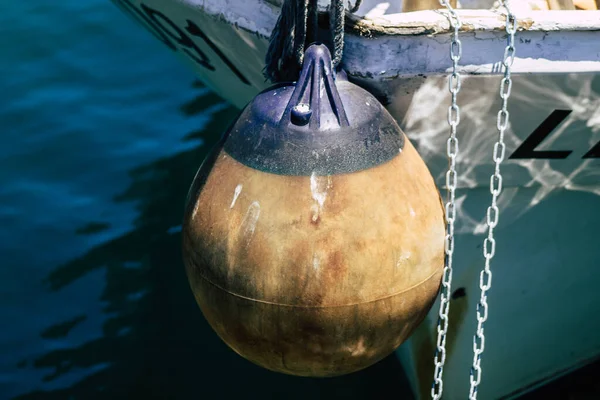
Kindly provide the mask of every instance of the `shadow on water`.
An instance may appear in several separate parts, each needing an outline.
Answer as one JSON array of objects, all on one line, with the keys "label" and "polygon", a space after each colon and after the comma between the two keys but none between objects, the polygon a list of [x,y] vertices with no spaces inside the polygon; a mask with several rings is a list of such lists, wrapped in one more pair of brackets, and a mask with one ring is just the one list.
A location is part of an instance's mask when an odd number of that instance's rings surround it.
[{"label": "shadow on water", "polygon": [[[204,129],[190,133],[185,140],[202,139],[203,145],[159,160],[131,171],[132,185],[114,201],[137,203],[138,216],[132,231],[94,248],[81,257],[56,268],[45,280],[52,291],[59,291],[94,270],[105,270],[105,285],[100,300],[104,305],[105,320],[102,336],[76,347],[53,349],[33,361],[34,368],[54,371],[45,377],[45,381],[52,381],[74,370],[95,367],[95,372],[66,388],[44,391],[35,391],[16,397],[22,400],[45,399],[146,398],[230,398],[234,397],[295,399],[318,398],[382,398],[391,395],[397,398],[411,398],[399,363],[393,355],[367,370],[339,378],[321,379],[298,378],[266,371],[241,358],[223,344],[204,319],[194,300],[185,275],[180,248],[180,227],[184,202],[189,186],[200,163],[238,111],[232,108],[226,108],[214,113],[211,120]],[[181,111],[188,116],[198,114],[221,101],[215,94],[203,91],[196,99],[182,106]],[[87,318],[82,315],[47,328],[41,334],[43,339],[67,338],[73,328]],[[101,222],[78,229],[81,234],[93,234],[106,229]]]}]

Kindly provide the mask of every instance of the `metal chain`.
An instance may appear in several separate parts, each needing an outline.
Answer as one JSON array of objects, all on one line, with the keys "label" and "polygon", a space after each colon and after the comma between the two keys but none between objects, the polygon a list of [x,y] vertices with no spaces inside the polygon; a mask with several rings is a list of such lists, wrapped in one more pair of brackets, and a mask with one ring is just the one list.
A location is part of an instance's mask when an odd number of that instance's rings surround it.
[{"label": "metal chain", "polygon": [[490,267],[491,259],[495,256],[496,243],[494,236],[494,230],[498,222],[499,212],[497,201],[502,189],[502,176],[500,172],[500,166],[505,156],[505,150],[504,135],[509,123],[509,113],[507,109],[507,105],[512,86],[511,73],[511,68],[515,58],[515,34],[517,30],[517,21],[515,16],[509,8],[508,1],[504,0],[500,2],[506,11],[506,21],[507,45],[505,49],[503,58],[504,74],[500,87],[500,96],[502,100],[502,105],[497,117],[498,138],[493,149],[493,160],[496,168],[490,178],[490,191],[492,195],[491,205],[487,208],[487,220],[488,234],[483,243],[483,252],[485,259],[485,265],[480,274],[480,284],[481,294],[477,309],[477,328],[473,341],[474,356],[470,376],[470,385],[469,400],[477,400],[477,392],[481,379],[481,356],[485,348],[484,324],[488,317],[487,291],[491,288],[492,274]]},{"label": "metal chain", "polygon": [[457,96],[461,87],[461,79],[458,69],[458,63],[462,54],[462,44],[458,36],[462,24],[458,15],[447,0],[440,0],[440,4],[447,8],[451,26],[454,30],[451,40],[450,55],[452,62],[452,73],[448,79],[449,90],[451,94],[451,104],[448,109],[448,122],[450,126],[450,135],[447,141],[447,154],[449,166],[446,175],[447,201],[445,205],[446,230],[445,243],[445,263],[443,272],[439,314],[437,325],[437,347],[434,359],[435,367],[431,395],[432,399],[437,400],[441,398],[443,390],[443,371],[446,358],[446,337],[448,329],[448,316],[450,303],[452,276],[452,264],[454,248],[454,224],[456,215],[455,198],[455,193],[457,185],[456,158],[458,154],[458,140],[456,134],[458,125],[460,121],[460,109],[457,103]]}]

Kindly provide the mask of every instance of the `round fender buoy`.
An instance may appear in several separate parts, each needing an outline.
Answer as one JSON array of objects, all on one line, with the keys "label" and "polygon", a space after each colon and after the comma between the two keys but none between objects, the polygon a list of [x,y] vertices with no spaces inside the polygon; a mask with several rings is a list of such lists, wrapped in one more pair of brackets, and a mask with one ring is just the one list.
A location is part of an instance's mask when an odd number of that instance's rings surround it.
[{"label": "round fender buoy", "polygon": [[437,296],[443,271],[445,224],[439,193],[425,164],[388,112],[371,94],[346,80],[342,72],[334,76],[329,51],[325,45],[313,45],[307,49],[301,76],[295,84],[279,84],[259,94],[241,113],[218,146],[200,168],[189,192],[183,227],[184,260],[191,287],[202,312],[217,334],[235,351],[252,362],[271,370],[303,376],[335,376],[366,368],[394,351],[423,319]]}]

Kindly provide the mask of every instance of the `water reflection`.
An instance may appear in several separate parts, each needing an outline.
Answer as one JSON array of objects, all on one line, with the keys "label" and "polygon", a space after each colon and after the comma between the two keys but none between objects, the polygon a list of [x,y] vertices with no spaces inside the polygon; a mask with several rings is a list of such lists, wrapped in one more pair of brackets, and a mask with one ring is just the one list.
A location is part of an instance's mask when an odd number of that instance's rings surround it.
[{"label": "water reflection", "polygon": [[[60,291],[86,276],[100,271],[104,284],[100,299],[105,317],[101,336],[75,346],[67,340],[71,331],[92,316],[78,315],[48,327],[39,334],[46,340],[65,339],[61,348],[53,348],[33,361],[34,368],[53,371],[44,376],[45,381],[52,382],[76,370],[85,369],[89,374],[65,388],[32,391],[16,398],[23,399],[161,398],[229,398],[233,396],[297,399],[328,397],[345,398],[379,398],[389,394],[408,399],[407,387],[397,359],[393,355],[367,370],[343,377],[330,379],[312,379],[291,377],[266,371],[242,359],[223,344],[206,322],[196,304],[188,285],[181,259],[180,242],[180,227],[185,197],[198,165],[238,111],[222,105],[220,99],[197,83],[194,89],[200,93],[194,100],[181,106],[181,113],[191,116],[213,110],[212,117],[205,127],[186,136],[185,141],[195,140],[203,144],[131,170],[132,182],[128,189],[116,198],[115,202],[135,202],[138,211],[133,230],[114,239],[96,246],[82,256],[56,268],[47,277],[45,282],[52,291]],[[101,221],[93,221],[77,230],[81,235],[95,235],[109,226]]]},{"label": "water reflection", "polygon": [[[578,192],[588,192],[600,197],[598,158],[582,158],[600,140],[600,76],[595,74],[574,74],[561,76],[541,75],[516,75],[509,104],[510,122],[504,139],[507,147],[506,159],[502,166],[503,192],[499,200],[504,223],[514,223],[553,193],[565,189]],[[496,117],[501,101],[498,92],[500,79],[496,76],[464,76],[460,97],[461,119],[459,130],[460,151],[457,159],[458,187],[471,189],[489,186],[489,175],[493,171],[492,150],[496,137]],[[396,96],[389,108],[426,161],[439,186],[444,187],[447,162],[445,152],[449,125],[445,117],[450,103],[446,76],[415,80],[410,94]],[[569,150],[573,153],[566,159],[514,159],[508,158],[553,110],[572,110],[565,119],[544,141],[537,150]],[[458,224],[456,228],[458,233],[481,234],[486,230],[484,213],[472,214],[463,206],[469,192],[457,198]],[[520,196],[521,202],[513,201]]]}]

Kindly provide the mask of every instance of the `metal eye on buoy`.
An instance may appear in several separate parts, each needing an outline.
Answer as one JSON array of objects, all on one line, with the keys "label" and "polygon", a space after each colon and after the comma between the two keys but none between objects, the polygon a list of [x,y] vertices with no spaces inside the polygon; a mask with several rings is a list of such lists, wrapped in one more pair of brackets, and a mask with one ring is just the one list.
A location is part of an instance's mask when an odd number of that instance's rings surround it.
[{"label": "metal eye on buoy", "polygon": [[210,159],[201,166],[191,190],[183,227],[184,257],[191,287],[203,314],[217,333],[236,353],[270,370],[305,376],[335,376],[366,368],[394,351],[424,318],[438,294],[443,269],[445,225],[439,193],[426,166],[389,113],[371,94],[346,80],[343,73],[335,74],[327,46],[311,45],[305,53],[303,68],[297,83],[274,86],[258,95],[242,112]]}]

